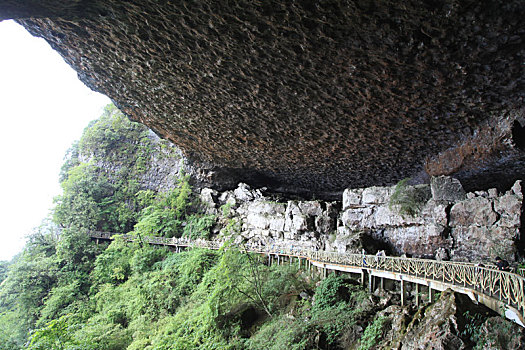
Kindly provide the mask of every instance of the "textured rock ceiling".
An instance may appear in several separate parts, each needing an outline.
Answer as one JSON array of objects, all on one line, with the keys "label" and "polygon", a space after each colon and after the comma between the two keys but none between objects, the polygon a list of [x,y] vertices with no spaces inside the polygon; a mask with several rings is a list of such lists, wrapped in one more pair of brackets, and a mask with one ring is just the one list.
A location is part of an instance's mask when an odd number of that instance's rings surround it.
[{"label": "textured rock ceiling", "polygon": [[92,88],[109,96],[130,117],[147,125],[182,148],[189,158],[205,166],[200,175],[218,184],[226,185],[233,179],[290,193],[308,193],[323,197],[349,187],[391,184],[408,176],[423,181],[428,174],[454,174],[468,187],[505,186],[525,174],[524,106],[524,36],[525,0],[481,1],[416,0],[408,1],[165,1],[38,1],[8,0],[0,3],[0,18],[15,18],[33,34],[45,38],[79,74],[80,79]]}]

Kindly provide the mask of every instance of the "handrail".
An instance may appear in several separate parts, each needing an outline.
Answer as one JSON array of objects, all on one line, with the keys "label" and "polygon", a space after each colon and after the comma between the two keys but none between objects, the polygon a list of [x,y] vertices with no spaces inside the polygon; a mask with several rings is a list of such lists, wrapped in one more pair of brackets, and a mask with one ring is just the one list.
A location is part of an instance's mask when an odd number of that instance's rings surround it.
[{"label": "handrail", "polygon": [[[351,267],[402,274],[462,287],[496,299],[516,309],[525,319],[525,277],[509,272],[498,270],[492,267],[481,267],[472,263],[398,257],[318,251],[276,246],[275,245],[267,246],[248,244],[242,248],[249,252],[289,256],[308,259],[322,263],[345,265]],[[201,248],[217,250],[224,246],[224,242],[198,239],[194,240],[186,238],[171,238],[151,236],[141,237],[142,242],[157,245],[180,246],[195,248]],[[90,232],[90,237],[102,239],[113,239],[114,233],[102,232]],[[135,241],[139,239],[136,235],[122,234],[123,238],[130,241]]]}]

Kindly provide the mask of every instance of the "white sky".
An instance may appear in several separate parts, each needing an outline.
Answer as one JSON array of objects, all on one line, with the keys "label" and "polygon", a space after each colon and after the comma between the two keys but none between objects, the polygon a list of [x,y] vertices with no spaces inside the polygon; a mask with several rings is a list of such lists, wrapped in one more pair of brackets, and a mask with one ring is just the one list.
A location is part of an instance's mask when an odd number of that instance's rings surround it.
[{"label": "white sky", "polygon": [[79,139],[88,122],[99,117],[104,106],[111,102],[108,98],[92,91],[79,81],[76,74],[50,46],[42,39],[33,37],[22,27],[12,21],[2,21],[0,25],[0,197],[0,260],[9,260],[21,250],[25,241],[24,237],[49,214],[53,197],[60,193],[58,177],[65,153],[74,140]]}]

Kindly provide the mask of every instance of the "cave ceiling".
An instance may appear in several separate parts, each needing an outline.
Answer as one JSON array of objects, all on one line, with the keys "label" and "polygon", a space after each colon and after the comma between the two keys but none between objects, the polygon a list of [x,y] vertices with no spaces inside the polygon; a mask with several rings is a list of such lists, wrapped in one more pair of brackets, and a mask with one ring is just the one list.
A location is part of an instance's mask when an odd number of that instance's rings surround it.
[{"label": "cave ceiling", "polygon": [[525,61],[524,36],[525,1],[450,1],[446,0],[380,1],[118,1],[0,0],[0,19],[15,19],[34,35],[44,38],[77,72],[79,77],[87,86],[108,96],[132,119],[145,124],[161,136],[178,145],[199,171],[201,179],[222,187],[241,181],[283,192],[323,197],[339,193],[345,188],[392,184],[406,177],[423,182],[431,175],[454,175],[468,188],[506,186],[525,174],[524,65]]}]

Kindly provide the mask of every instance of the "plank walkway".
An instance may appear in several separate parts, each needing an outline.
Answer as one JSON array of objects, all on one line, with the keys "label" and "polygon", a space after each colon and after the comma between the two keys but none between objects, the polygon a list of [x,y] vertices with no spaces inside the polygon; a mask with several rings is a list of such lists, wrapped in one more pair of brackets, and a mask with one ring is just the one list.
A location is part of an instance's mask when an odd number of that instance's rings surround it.
[{"label": "plank walkway", "polygon": [[[481,303],[499,313],[504,313],[506,317],[525,327],[525,278],[515,273],[497,270],[493,266],[481,267],[465,262],[438,261],[434,260],[331,252],[294,249],[274,246],[246,245],[240,250],[267,255],[270,263],[275,260],[279,263],[284,259],[290,260],[297,258],[300,265],[304,260],[304,266],[311,268],[316,267],[326,275],[328,270],[360,274],[362,283],[367,284],[372,291],[377,278],[383,286],[383,279],[399,281],[401,294],[401,300],[404,304],[406,293],[406,287],[408,283],[414,283],[416,290],[416,304],[420,302],[420,288],[426,289],[428,298],[432,300],[433,291],[442,291],[449,288],[457,292],[468,295],[476,303]],[[192,240],[185,238],[171,238],[148,236],[140,239],[143,243],[173,247],[177,250],[191,248],[201,248],[217,250],[222,247],[223,242],[202,240]],[[112,240],[118,234],[105,232],[90,232],[90,237],[95,240]],[[126,234],[119,234],[128,241],[135,241],[139,240],[138,236]]]}]

